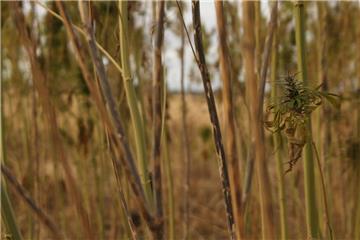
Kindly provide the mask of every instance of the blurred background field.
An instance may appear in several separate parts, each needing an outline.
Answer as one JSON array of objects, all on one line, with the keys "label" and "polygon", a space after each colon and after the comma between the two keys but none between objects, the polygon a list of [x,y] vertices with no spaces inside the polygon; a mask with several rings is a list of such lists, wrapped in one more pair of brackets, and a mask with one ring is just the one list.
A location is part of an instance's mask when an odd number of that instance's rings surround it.
[{"label": "blurred background field", "polygon": [[[139,240],[148,239],[151,233],[137,203],[127,174],[121,164],[116,177],[111,147],[111,133],[93,98],[77,60],[77,54],[64,26],[48,9],[60,14],[55,2],[25,2],[19,3],[1,2],[1,31],[2,165],[6,166],[35,203],[55,224],[57,229],[69,239],[88,239],[77,205],[72,198],[73,190],[67,186],[69,175],[64,171],[61,152],[69,163],[84,210],[89,218],[93,239],[132,239],[128,220],[120,196],[122,192]],[[160,98],[166,102],[162,109],[165,115],[161,143],[162,203],[165,239],[229,239],[222,188],[213,133],[201,77],[185,35],[176,2],[166,2],[164,26],[162,92],[167,91]],[[334,239],[357,239],[360,235],[360,50],[360,5],[358,1],[348,2],[305,2],[306,23],[307,71],[309,84],[312,89],[322,83],[322,90],[339,95],[339,107],[332,106],[326,101],[312,113],[312,137],[319,153],[325,182],[329,217]],[[253,136],[251,119],[252,103],[247,97],[250,91],[246,78],[243,42],[246,38],[244,9],[240,1],[224,1],[223,6],[231,66],[235,142],[241,197],[248,196],[241,211],[243,239],[263,239],[261,218],[262,214],[257,173],[249,164],[258,148],[251,149]],[[137,105],[144,128],[143,137],[149,173],[154,175],[153,164],[153,68],[157,26],[155,9],[160,3],[150,2],[129,2],[127,6],[129,24],[127,38],[129,52],[128,56]],[[307,219],[303,154],[290,172],[283,176],[284,198],[286,209],[286,239],[310,239]],[[228,132],[224,107],[227,97],[223,90],[223,81],[220,74],[218,30],[214,11],[215,4],[203,1],[200,6],[203,25],[203,40],[226,152]],[[286,74],[297,72],[294,6],[292,2],[280,1],[278,7],[276,37],[278,54],[277,80]],[[96,24],[95,39],[122,68],[118,13],[118,1],[92,2],[91,15]],[[279,189],[279,175],[274,153],[279,153],[285,172],[289,159],[287,137],[282,133],[279,149],[274,147],[273,133],[264,130],[265,164],[268,175],[274,239],[280,239],[281,233]],[[14,213],[14,217],[23,239],[58,239],[31,208],[2,174],[2,191],[6,188]],[[133,122],[122,75],[106,56],[102,55],[107,76],[132,154],[139,169]],[[319,239],[330,239],[318,166],[315,159],[313,167]],[[270,12],[274,2],[248,2],[260,10],[260,16],[253,26],[260,43],[256,51],[262,56],[269,31]],[[40,79],[34,72],[19,24],[25,24],[34,41],[36,61],[43,74],[48,95],[44,95],[34,83]],[[75,31],[86,54],[85,64],[96,87],[100,81],[83,35]],[[77,2],[64,2],[67,13],[73,23],[84,29]],[[264,121],[270,117],[265,107],[272,101],[271,90],[275,85],[270,80],[273,67],[269,71],[265,88]],[[193,36],[190,2],[181,2],[192,42]],[[2,214],[1,227],[2,240],[11,234]],[[47,102],[56,114],[56,130],[48,117]],[[250,187],[246,190],[246,176],[251,172]],[[120,159],[125,157],[120,150],[115,152],[115,157]],[[184,52],[185,66],[181,66],[181,48]],[[59,134],[59,142],[54,141],[53,130]],[[189,177],[188,193],[186,189],[187,173]],[[19,22],[19,11],[25,17]],[[213,24],[205,23],[211,16]],[[188,138],[184,144],[184,129]],[[181,111],[185,102],[187,111]],[[233,167],[227,158],[228,168]],[[181,68],[185,74],[181,80]]]}]

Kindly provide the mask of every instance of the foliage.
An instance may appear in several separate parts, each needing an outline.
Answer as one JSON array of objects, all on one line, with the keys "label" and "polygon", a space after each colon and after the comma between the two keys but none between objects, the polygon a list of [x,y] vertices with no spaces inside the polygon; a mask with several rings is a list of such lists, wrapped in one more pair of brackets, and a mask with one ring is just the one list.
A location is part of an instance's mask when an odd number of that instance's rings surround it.
[{"label": "foliage", "polygon": [[295,78],[296,74],[289,74],[284,79],[283,81],[278,81],[283,88],[283,93],[279,101],[275,101],[267,106],[267,111],[273,116],[272,120],[265,122],[265,127],[272,132],[278,132],[284,130],[289,142],[289,155],[290,159],[288,163],[290,164],[289,168],[286,172],[290,171],[292,167],[301,156],[302,149],[305,144],[306,136],[305,125],[306,121],[312,112],[321,105],[324,99],[328,100],[332,105],[339,107],[339,100],[337,95],[330,93],[319,91],[321,85],[313,89],[304,86],[303,82],[299,81]]}]

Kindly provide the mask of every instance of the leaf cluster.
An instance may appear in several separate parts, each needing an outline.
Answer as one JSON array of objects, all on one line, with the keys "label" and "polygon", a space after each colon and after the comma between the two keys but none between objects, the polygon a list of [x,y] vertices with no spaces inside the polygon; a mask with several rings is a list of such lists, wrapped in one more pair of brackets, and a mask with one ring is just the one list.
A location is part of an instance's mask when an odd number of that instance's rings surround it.
[{"label": "leaf cluster", "polygon": [[334,94],[320,91],[321,85],[313,89],[304,86],[302,81],[300,81],[295,78],[296,74],[288,74],[283,81],[278,81],[279,85],[283,87],[283,93],[278,101],[274,101],[268,105],[267,110],[273,117],[273,119],[269,121],[265,121],[265,126],[269,131],[275,132],[283,130],[286,126],[290,126],[294,128],[300,124],[304,124],[305,120],[315,109],[321,105],[324,99],[325,99],[335,106],[339,106],[338,96]]}]

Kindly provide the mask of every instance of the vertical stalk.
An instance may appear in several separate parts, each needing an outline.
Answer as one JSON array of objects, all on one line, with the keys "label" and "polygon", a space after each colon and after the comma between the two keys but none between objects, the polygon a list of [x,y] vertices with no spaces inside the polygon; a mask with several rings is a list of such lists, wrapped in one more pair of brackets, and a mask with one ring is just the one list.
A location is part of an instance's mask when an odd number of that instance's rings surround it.
[{"label": "vertical stalk", "polygon": [[[316,204],[315,180],[314,171],[314,164],[312,146],[312,137],[311,120],[310,115],[306,123],[306,129],[307,133],[304,158],[304,172],[305,188],[306,216],[307,228],[308,236],[312,238],[318,238],[319,236],[318,214]],[[306,59],[305,27],[305,18],[304,3],[299,1],[294,4],[294,11],[296,23],[296,40],[297,54],[298,68],[300,79],[304,82],[304,86],[308,86]]]},{"label": "vertical stalk", "polygon": [[153,174],[154,194],[154,198],[156,209],[157,216],[160,221],[157,231],[157,235],[156,238],[159,239],[163,238],[163,221],[162,196],[161,167],[161,163],[160,159],[161,155],[162,117],[162,105],[161,103],[162,87],[165,87],[162,83],[163,75],[162,56],[162,52],[164,24],[164,10],[165,2],[161,1],[156,4],[157,8],[156,15],[156,25],[155,42],[153,60],[154,63],[153,68],[153,90],[152,106],[153,112],[153,141],[152,158],[154,167],[153,168]]},{"label": "vertical stalk", "polygon": [[[255,22],[255,9],[254,2],[242,2],[243,18],[243,38],[242,47],[244,63],[245,82],[246,88],[246,101],[250,106],[250,94],[249,87],[252,83],[252,82],[256,83],[255,64],[255,32],[253,27]],[[250,135],[252,136],[249,143],[247,166],[245,178],[245,183],[244,190],[247,190],[250,187],[254,164],[254,153],[255,155],[254,146],[254,141],[251,124],[252,122],[251,115],[249,111]],[[247,195],[245,191],[243,195],[244,197],[243,201],[244,211],[245,209],[245,203],[247,206]]]},{"label": "vertical stalk", "polygon": [[[281,155],[282,151],[281,140],[281,136],[280,132],[275,132],[273,135],[274,146],[276,165],[277,170],[278,186],[278,201],[280,212],[280,225],[281,239],[283,240],[287,239],[287,233],[286,212],[285,193],[284,176],[283,161]],[[278,102],[278,88],[275,83],[277,78],[278,60],[278,41],[277,30],[274,34],[274,41],[272,47],[271,73],[271,80],[272,84],[271,93],[271,97],[274,101]]]},{"label": "vertical stalk", "polygon": [[231,239],[235,239],[234,225],[234,221],[232,205],[231,200],[231,193],[226,159],[225,152],[223,144],[219,121],[216,108],[214,95],[212,90],[209,72],[206,63],[204,50],[202,40],[202,33],[200,13],[200,6],[199,1],[192,1],[192,5],[193,23],[195,31],[194,42],[195,40],[196,53],[195,57],[202,76],[203,84],[205,92],[208,108],[213,129],[214,138],[218,159],[218,163],[224,197],[225,204],[227,217],[228,229]]},{"label": "vertical stalk", "polygon": [[185,64],[184,60],[185,40],[185,36],[184,29],[185,28],[181,27],[181,36],[180,59],[180,68],[181,98],[181,103],[182,137],[182,147],[183,147],[182,151],[184,158],[184,200],[184,216],[183,220],[184,226],[183,225],[184,233],[184,239],[187,240],[189,237],[189,227],[190,223],[189,214],[190,203],[189,199],[190,183],[190,177],[191,163],[190,148],[189,150],[190,145],[188,136],[187,117],[187,108],[185,95],[184,76],[184,72]]},{"label": "vertical stalk", "polygon": [[128,43],[128,2],[119,0],[119,30],[120,41],[121,61],[123,73],[123,77],[126,96],[130,111],[132,122],[133,129],[135,134],[135,139],[136,155],[139,162],[141,180],[145,190],[146,199],[151,202],[151,189],[149,176],[148,171],[148,164],[146,152],[146,137],[143,125],[143,121],[140,115],[137,103],[137,99],[135,90],[132,79],[130,65],[130,59]]},{"label": "vertical stalk", "polygon": [[[169,157],[168,140],[167,142],[168,131],[168,127],[166,123],[167,95],[167,85],[165,80],[163,83],[164,87],[163,88],[162,115],[162,131],[161,129],[162,138],[161,136],[163,151],[163,158],[166,175],[168,182],[168,235],[168,239],[175,240],[175,212],[174,193],[173,174],[171,161]],[[163,75],[166,76],[165,72]]]},{"label": "vertical stalk", "polygon": [[[360,239],[360,190],[359,192],[358,190],[356,195],[356,191],[354,191],[355,194],[353,195],[354,199],[354,205],[355,213],[353,225],[353,235],[355,239]],[[355,138],[360,139],[360,104],[357,104],[355,124],[356,124]],[[358,165],[355,171],[355,176],[353,184],[353,187],[355,190],[358,189],[358,184],[360,181],[360,168]],[[360,5],[358,5],[357,14],[358,18],[357,23],[357,39],[358,47],[360,44]],[[357,75],[358,80],[357,83],[357,89],[360,89],[360,51],[358,51],[357,58],[357,70],[358,68]],[[357,156],[359,159],[360,155],[360,151],[358,148],[357,150]]]},{"label": "vertical stalk", "polygon": [[255,66],[257,78],[260,79],[261,63],[261,2],[259,1],[254,1],[255,9],[255,63],[256,65]]},{"label": "vertical stalk", "polygon": [[[319,169],[321,174],[323,170],[324,179],[323,180],[327,186],[331,186],[331,163],[329,157],[330,145],[331,145],[330,141],[331,137],[330,134],[330,130],[331,126],[328,120],[331,116],[331,111],[329,106],[324,105],[321,110],[322,111],[315,112],[316,119],[316,123],[317,131],[321,131],[318,135],[317,142],[319,147],[320,157],[319,161],[322,162],[323,169]],[[318,18],[318,54],[318,84],[322,84],[322,90],[326,93],[329,89],[329,80],[327,76],[327,57],[326,55],[328,50],[327,43],[327,21],[326,23],[327,15],[327,7],[326,2],[317,2]],[[332,198],[331,193],[333,192],[328,190],[327,195],[322,196],[325,199],[320,199],[319,204],[321,204],[321,210],[328,212],[327,216],[323,222],[323,230],[330,226],[331,218],[331,211],[329,212],[327,211],[327,207],[325,203],[329,200],[328,203],[331,206]],[[329,235],[327,235],[328,231],[325,231],[324,237],[328,239]],[[320,184],[322,181],[318,183],[319,187],[323,187]],[[332,234],[331,230],[329,233]]]},{"label": "vertical stalk", "polygon": [[173,177],[171,160],[169,156],[169,151],[167,138],[168,130],[167,126],[164,126],[163,139],[162,139],[164,155],[164,160],[165,166],[166,176],[168,180],[168,239],[172,240],[176,240],[175,233],[175,209],[174,194],[174,190]]},{"label": "vertical stalk", "polygon": [[263,121],[263,106],[265,86],[267,72],[271,49],[273,35],[276,25],[275,25],[277,17],[277,2],[275,2],[271,12],[271,17],[268,29],[269,29],[267,38],[265,44],[259,81],[259,84],[256,80],[255,67],[254,39],[255,35],[253,27],[254,19],[254,13],[255,7],[253,2],[243,2],[244,22],[244,59],[246,83],[248,88],[247,92],[249,97],[251,109],[250,119],[251,119],[250,125],[255,149],[255,160],[259,189],[262,227],[262,238],[270,239],[274,237],[274,229],[272,217],[273,215],[271,201],[272,203],[271,189],[265,154],[265,146],[264,131],[262,123]]},{"label": "vertical stalk", "polygon": [[230,59],[227,43],[226,21],[224,15],[223,2],[216,0],[215,5],[217,25],[219,40],[219,54],[220,72],[223,85],[223,98],[225,133],[225,147],[227,155],[227,159],[229,159],[230,184],[231,190],[232,204],[234,212],[235,224],[235,232],[238,240],[242,238],[243,230],[243,219],[241,209],[241,184],[240,177],[239,160],[236,149],[236,140],[235,131],[236,133],[234,118],[234,108],[232,92],[232,85]]}]

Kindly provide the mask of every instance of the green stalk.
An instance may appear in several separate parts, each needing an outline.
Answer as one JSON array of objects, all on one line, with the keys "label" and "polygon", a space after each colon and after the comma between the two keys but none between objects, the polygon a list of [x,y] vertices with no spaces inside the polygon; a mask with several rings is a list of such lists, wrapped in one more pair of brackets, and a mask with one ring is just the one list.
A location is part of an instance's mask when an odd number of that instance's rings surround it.
[{"label": "green stalk", "polygon": [[161,128],[161,138],[164,155],[163,158],[167,181],[168,179],[168,194],[167,192],[168,198],[168,240],[175,240],[175,233],[174,229],[175,221],[175,213],[174,194],[172,166],[169,156],[169,152],[167,138],[168,128],[165,121],[166,114],[167,92],[166,69],[164,68],[162,87],[163,89],[162,113]]},{"label": "green stalk", "polygon": [[[282,148],[281,143],[281,135],[279,131],[273,134],[274,147],[275,151],[275,157],[277,170],[278,184],[278,201],[280,212],[280,219],[281,239],[285,240],[287,237],[286,211],[284,183],[284,174],[283,163],[281,155]],[[274,34],[274,41],[272,47],[271,73],[271,82],[274,83],[277,77],[278,61],[278,39],[276,31]],[[274,101],[278,101],[278,89],[275,83],[271,89],[271,96]]]},{"label": "green stalk", "polygon": [[175,237],[175,209],[173,183],[172,165],[169,156],[169,150],[167,140],[166,138],[168,130],[166,125],[165,127],[164,125],[162,141],[164,154],[164,160],[163,158],[165,168],[166,176],[166,177],[168,181],[168,194],[167,192],[168,198],[168,239],[171,240],[177,239]]},{"label": "green stalk", "polygon": [[148,173],[148,163],[146,153],[145,133],[141,116],[138,108],[136,95],[135,90],[132,79],[130,67],[130,60],[128,42],[128,2],[119,0],[119,30],[120,38],[121,60],[122,68],[123,70],[122,75],[123,73],[124,86],[129,107],[132,121],[133,128],[135,135],[136,155],[139,162],[140,170],[140,174],[143,186],[144,186],[146,198],[151,202],[151,195],[150,181]]},{"label": "green stalk", "polygon": [[[311,119],[310,115],[306,123],[306,141],[304,159],[304,176],[305,184],[306,212],[306,217],[308,237],[315,238],[319,238],[319,233],[318,214],[316,204],[316,199],[314,169],[314,163],[312,147],[312,138]],[[300,2],[295,3],[294,11],[296,22],[296,40],[297,54],[298,68],[300,79],[304,82],[304,86],[308,85],[307,73],[306,58],[305,30],[305,18],[304,3]]]}]

